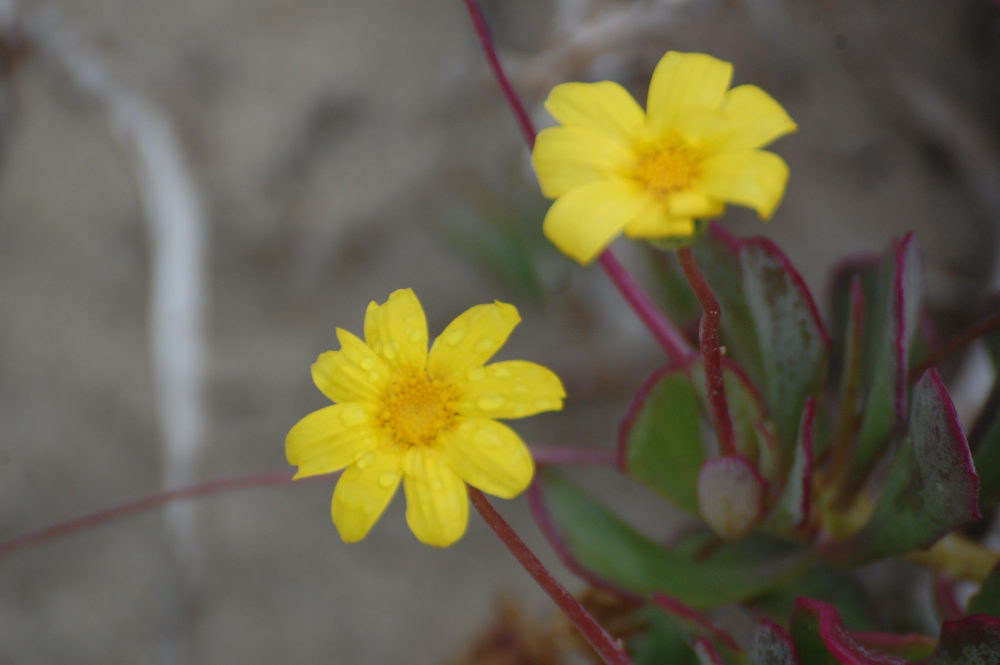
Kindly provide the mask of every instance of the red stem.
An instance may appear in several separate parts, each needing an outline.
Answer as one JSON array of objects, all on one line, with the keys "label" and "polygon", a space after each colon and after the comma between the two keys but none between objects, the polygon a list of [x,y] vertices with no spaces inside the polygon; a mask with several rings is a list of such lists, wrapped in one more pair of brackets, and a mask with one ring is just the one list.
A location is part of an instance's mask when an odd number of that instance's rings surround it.
[{"label": "red stem", "polygon": [[543,565],[479,490],[470,487],[469,492],[472,503],[483,518],[518,561],[552,599],[566,614],[593,648],[607,665],[630,665],[631,662],[619,641],[615,640],[593,617],[566,588],[561,585]]},{"label": "red stem", "polygon": [[[291,483],[294,473],[292,469],[210,480],[193,486],[156,493],[52,524],[0,542],[0,560],[17,552],[118,519],[156,508],[177,500],[192,499],[233,490],[282,485]],[[616,452],[567,448],[545,448],[531,451],[537,466],[604,465],[616,465]],[[329,480],[338,473],[309,477],[303,481]]]},{"label": "red stem", "polygon": [[721,309],[708,284],[700,270],[689,248],[676,250],[679,262],[703,310],[699,328],[700,346],[706,380],[707,393],[712,413],[721,453],[725,456],[738,454],[735,443],[734,429],[725,392],[719,335],[721,316]]},{"label": "red stem", "polygon": [[[148,510],[176,500],[196,498],[232,490],[290,484],[294,473],[291,469],[278,472],[270,472],[212,480],[189,487],[157,493],[53,524],[15,537],[0,543],[0,560],[19,551],[117,519]],[[316,479],[328,477],[319,475]]]},{"label": "red stem", "polygon": [[[691,349],[682,336],[657,310],[650,299],[632,278],[609,248],[599,256],[599,262],[605,272],[672,360],[679,361],[690,355]],[[483,52],[510,108],[515,116],[529,149],[533,147],[537,132],[521,100],[509,80],[500,62],[477,0],[465,0],[465,5],[472,21]]]}]

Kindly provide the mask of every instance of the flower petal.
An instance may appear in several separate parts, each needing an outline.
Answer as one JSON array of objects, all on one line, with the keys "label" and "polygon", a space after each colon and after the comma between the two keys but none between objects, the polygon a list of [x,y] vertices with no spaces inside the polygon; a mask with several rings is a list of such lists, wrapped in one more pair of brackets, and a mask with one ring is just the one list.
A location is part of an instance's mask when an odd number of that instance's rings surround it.
[{"label": "flower petal", "polygon": [[322,353],[311,367],[314,382],[321,392],[334,402],[374,401],[378,399],[386,386],[390,375],[385,363],[360,339],[348,331],[337,328],[336,333],[341,346],[340,351],[329,351]]},{"label": "flower petal", "polygon": [[367,405],[355,403],[333,405],[308,414],[292,427],[285,440],[286,457],[290,465],[299,466],[295,479],[334,472],[351,464],[366,452],[374,448],[378,435],[373,426],[372,409]]},{"label": "flower petal", "polygon": [[559,377],[546,367],[529,361],[504,361],[482,367],[476,366],[468,368],[464,374],[455,379],[463,398],[455,409],[464,416],[488,418],[520,418],[546,411],[561,409],[565,391]]},{"label": "flower petal", "polygon": [[645,203],[645,197],[636,183],[622,179],[617,179],[593,183],[577,188],[558,198],[549,209],[543,224],[544,233],[561,251],[582,264],[587,264],[603,251],[622,230],[628,221],[640,213]]},{"label": "flower petal", "polygon": [[433,448],[418,446],[408,450],[404,459],[404,488],[407,501],[406,520],[417,539],[426,544],[439,547],[449,546],[458,540],[465,532],[468,520],[468,502],[466,486],[445,459],[441,451]]},{"label": "flower petal", "polygon": [[558,85],[553,89],[544,103],[545,107],[555,119],[565,126],[589,129],[605,135],[626,145],[631,144],[637,132],[641,131],[645,121],[645,114],[629,92],[615,82],[604,81],[593,83],[570,82]]},{"label": "flower petal", "polygon": [[372,301],[368,306],[365,319],[365,338],[368,346],[391,367],[416,368],[423,369],[426,363],[428,339],[426,318],[421,304],[411,289],[401,289],[393,292],[382,306]]},{"label": "flower petal", "polygon": [[783,195],[789,174],[789,170],[785,162],[778,156],[771,152],[755,150],[722,153],[703,160],[703,178],[702,189],[709,194],[725,201],[747,206],[756,210],[761,219],[768,219],[773,213]]},{"label": "flower petal", "polygon": [[668,203],[664,201],[652,200],[639,214],[629,221],[625,228],[625,233],[628,237],[641,238],[688,237],[693,236],[695,228],[693,220],[689,217],[680,217],[672,215]]},{"label": "flower petal", "polygon": [[496,301],[492,304],[485,304],[472,307],[453,320],[435,340],[429,354],[427,366],[429,374],[450,381],[464,373],[468,368],[481,366],[501,348],[521,318],[513,305]]},{"label": "flower petal", "polygon": [[700,218],[714,217],[722,214],[725,207],[722,202],[704,192],[696,190],[687,190],[671,193],[667,199],[667,206],[672,217],[679,218],[689,217]]},{"label": "flower petal", "polygon": [[691,112],[719,108],[732,77],[732,64],[704,54],[669,51],[659,62],[652,75],[647,104],[648,125],[653,134],[659,136],[679,131],[685,118],[694,117]]},{"label": "flower petal", "polygon": [[335,489],[331,506],[332,519],[342,539],[346,542],[355,542],[364,538],[388,505],[398,486],[401,476],[400,455],[377,452],[369,452],[344,471]]},{"label": "flower petal", "polygon": [[721,110],[706,127],[704,144],[709,151],[721,151],[746,150],[759,148],[784,135],[795,131],[798,127],[780,104],[761,88],[753,85],[743,85],[732,89],[726,95]]},{"label": "flower petal", "polygon": [[534,474],[534,462],[526,446],[515,432],[501,423],[486,419],[461,418],[457,426],[439,439],[454,471],[466,482],[487,493],[507,499],[512,498],[528,487]]},{"label": "flower petal", "polygon": [[607,179],[622,171],[634,159],[630,151],[607,135],[579,127],[553,127],[544,130],[538,134],[532,153],[533,165],[543,193],[547,198],[556,198],[575,188],[594,182]]}]

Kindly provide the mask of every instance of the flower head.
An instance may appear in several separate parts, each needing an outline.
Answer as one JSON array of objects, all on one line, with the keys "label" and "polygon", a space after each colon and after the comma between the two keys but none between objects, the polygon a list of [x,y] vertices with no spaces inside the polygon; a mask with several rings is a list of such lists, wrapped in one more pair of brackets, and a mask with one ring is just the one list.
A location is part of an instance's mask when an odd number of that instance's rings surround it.
[{"label": "flower head", "polygon": [[286,436],[286,453],[289,463],[298,467],[297,478],[344,470],[332,497],[332,518],[342,538],[349,543],[362,539],[381,515],[402,481],[407,501],[406,520],[419,541],[436,546],[449,546],[464,534],[468,517],[467,483],[483,491],[504,498],[512,498],[525,489],[534,475],[534,461],[517,433],[494,419],[518,418],[561,408],[565,392],[559,378],[544,366],[524,361],[505,361],[485,364],[500,348],[520,319],[515,306],[498,302],[472,307],[449,324],[428,351],[428,331],[424,312],[412,289],[394,291],[384,304],[369,303],[362,340],[343,329],[336,330],[341,350],[324,352],[312,366],[313,381],[334,404],[303,417]]},{"label": "flower head", "polygon": [[729,89],[733,65],[707,55],[668,51],[653,72],[645,112],[623,87],[614,82],[568,83],[555,86],[544,105],[561,125],[540,131],[533,152],[533,163],[544,195],[555,200],[544,220],[544,232],[560,250],[581,263],[591,262],[621,231],[632,238],[685,238],[696,234],[695,220],[721,215],[727,202],[752,207],[763,220],[770,217],[783,196],[789,168],[780,156],[758,149],[797,127],[777,101],[755,85],[744,85]]}]

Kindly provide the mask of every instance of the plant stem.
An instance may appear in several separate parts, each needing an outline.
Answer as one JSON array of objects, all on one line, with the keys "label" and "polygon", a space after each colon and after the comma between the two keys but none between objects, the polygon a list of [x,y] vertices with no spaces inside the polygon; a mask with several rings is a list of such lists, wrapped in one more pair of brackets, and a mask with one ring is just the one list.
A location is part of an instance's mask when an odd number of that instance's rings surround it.
[{"label": "plant stem", "polygon": [[[192,486],[160,492],[117,504],[107,508],[51,524],[0,542],[0,560],[17,552],[112,521],[149,510],[181,500],[194,499],[235,490],[291,484],[295,471],[286,469],[210,480]],[[615,452],[570,448],[544,448],[531,451],[537,466],[581,466],[585,465],[612,466],[616,464],[617,458]],[[297,482],[328,481],[337,476],[339,472],[302,479]]]},{"label": "plant stem", "polygon": [[[656,309],[651,300],[632,278],[610,249],[606,249],[599,257],[599,262],[605,272],[672,360],[679,361],[689,356],[691,351],[683,336]],[[476,0],[464,0],[483,52],[510,108],[514,115],[529,148],[533,148],[537,132],[520,98],[510,82],[501,64],[484,18]]]},{"label": "plant stem", "polygon": [[[291,469],[277,472],[269,472],[212,480],[184,488],[157,493],[115,505],[111,507],[52,524],[7,540],[0,543],[0,560],[21,550],[40,545],[52,540],[94,527],[104,523],[155,508],[180,499],[190,499],[233,490],[289,484],[294,474]],[[320,476],[316,479],[328,477]]]},{"label": "plant stem", "polygon": [[627,271],[609,248],[599,256],[598,261],[605,272],[672,361],[679,363],[690,357],[693,351],[684,338],[670,322],[665,319],[649,298],[635,282]]},{"label": "plant stem", "polygon": [[474,27],[475,31],[494,76],[498,83],[529,147],[533,147],[537,133],[528,113],[505,73],[495,49],[492,39],[477,0],[464,0]]},{"label": "plant stem", "polygon": [[703,314],[699,327],[700,347],[705,375],[708,400],[710,405],[721,454],[725,456],[738,454],[735,442],[734,429],[726,396],[719,339],[719,330],[721,319],[721,309],[707,282],[697,265],[689,248],[685,247],[676,251],[681,267],[703,310]]},{"label": "plant stem", "polygon": [[937,365],[941,362],[967,345],[994,330],[1000,328],[1000,307],[997,310],[960,332],[930,354],[918,365],[910,370],[911,381],[916,381],[926,370]]},{"label": "plant stem", "polygon": [[593,617],[568,590],[559,583],[537,558],[479,490],[470,487],[469,492],[472,503],[486,522],[518,561],[552,599],[566,614],[593,648],[607,665],[630,665],[631,662],[619,641],[615,640]]}]

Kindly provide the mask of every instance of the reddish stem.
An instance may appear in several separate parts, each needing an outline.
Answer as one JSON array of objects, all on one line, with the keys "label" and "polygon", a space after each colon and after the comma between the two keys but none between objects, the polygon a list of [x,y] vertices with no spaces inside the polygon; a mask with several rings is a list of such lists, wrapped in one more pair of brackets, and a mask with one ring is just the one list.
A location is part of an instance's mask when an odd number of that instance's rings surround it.
[{"label": "reddish stem", "polygon": [[464,0],[478,38],[491,69],[516,119],[529,148],[533,147],[537,133],[528,113],[505,73],[495,49],[492,39],[477,0]]},{"label": "reddish stem", "polygon": [[630,665],[631,662],[620,643],[607,632],[566,588],[561,585],[543,565],[479,490],[470,487],[469,492],[472,503],[483,518],[518,561],[552,599],[566,614],[593,648],[607,665]]},{"label": "reddish stem", "polygon": [[599,256],[598,261],[605,272],[673,362],[679,363],[690,357],[693,351],[684,338],[671,323],[664,318],[649,298],[635,282],[627,271],[609,248]]},{"label": "reddish stem", "polygon": [[921,363],[912,369],[910,373],[911,381],[915,381],[928,369],[936,366],[941,362],[974,341],[995,330],[1000,328],[1000,307],[997,310],[973,324],[953,337],[947,342],[928,355]]},{"label": "reddish stem", "polygon": [[[0,543],[0,560],[19,551],[117,519],[148,510],[176,500],[196,498],[232,490],[281,485],[291,483],[294,473],[291,469],[278,472],[270,472],[212,480],[189,487],[157,493],[53,524],[15,537]],[[320,476],[315,479],[327,479],[327,476]]]},{"label": "reddish stem", "polygon": [[707,393],[721,452],[725,456],[738,454],[735,442],[734,429],[725,392],[719,335],[719,330],[721,319],[721,309],[708,284],[700,270],[689,248],[678,249],[677,254],[681,266],[703,310],[699,328],[700,347],[706,380]]},{"label": "reddish stem", "polygon": [[537,466],[615,466],[617,462],[617,451],[593,450],[566,448],[543,448],[532,450],[532,455]]},{"label": "reddish stem", "polygon": [[[690,355],[690,348],[680,333],[658,312],[650,299],[635,282],[609,248],[599,256],[599,262],[605,272],[672,360],[679,361]],[[464,0],[475,29],[479,42],[506,100],[518,123],[529,149],[533,147],[537,132],[520,98],[507,77],[496,51],[477,0]]]}]

